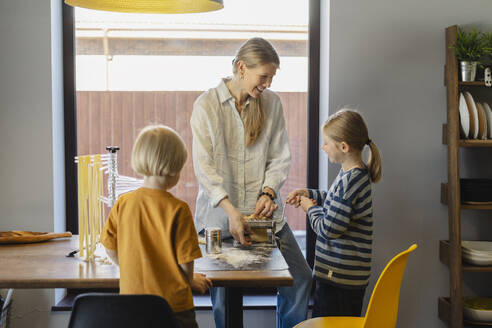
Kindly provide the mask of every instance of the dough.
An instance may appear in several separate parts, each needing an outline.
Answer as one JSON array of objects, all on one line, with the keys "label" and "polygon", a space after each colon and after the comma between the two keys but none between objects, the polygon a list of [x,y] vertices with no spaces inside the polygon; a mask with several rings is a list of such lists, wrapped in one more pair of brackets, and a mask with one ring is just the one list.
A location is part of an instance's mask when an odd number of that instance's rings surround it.
[{"label": "dough", "polygon": [[268,242],[269,240],[268,235],[267,228],[251,228],[252,232],[252,234],[250,234],[251,241],[254,242]]}]

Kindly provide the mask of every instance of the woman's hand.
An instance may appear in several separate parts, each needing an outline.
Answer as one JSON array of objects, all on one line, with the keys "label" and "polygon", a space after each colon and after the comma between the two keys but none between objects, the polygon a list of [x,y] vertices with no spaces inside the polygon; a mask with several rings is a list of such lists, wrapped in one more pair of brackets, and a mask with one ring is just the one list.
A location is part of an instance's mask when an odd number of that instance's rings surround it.
[{"label": "woman's hand", "polygon": [[198,273],[194,273],[193,276],[193,280],[192,280],[190,285],[192,289],[193,290],[202,294],[204,294],[208,289],[212,287],[212,283],[210,279],[207,278],[204,274]]},{"label": "woman's hand", "polygon": [[263,195],[257,200],[255,212],[255,216],[271,217],[272,216],[274,211],[277,210],[278,206],[271,200],[271,198],[265,195]]},{"label": "woman's hand", "polygon": [[237,210],[227,197],[225,197],[220,201],[218,205],[224,210],[229,219],[229,229],[234,239],[243,245],[248,246],[252,245],[248,238],[244,235],[247,231],[250,236],[252,232],[249,226],[244,219],[242,214]]},{"label": "woman's hand", "polygon": [[307,197],[303,196],[298,196],[300,199],[300,205],[305,212],[307,213],[310,208],[314,206],[316,206],[316,201]]},{"label": "woman's hand", "polygon": [[286,199],[286,203],[292,205],[294,205],[297,209],[301,204],[301,196],[305,197],[309,197],[309,193],[307,189],[297,189],[288,194],[288,195]]},{"label": "woman's hand", "polygon": [[244,236],[247,231],[250,236],[252,232],[249,226],[244,219],[242,214],[239,211],[235,210],[236,211],[229,216],[229,229],[234,239],[243,245],[248,246],[252,245],[249,239],[249,237]]}]

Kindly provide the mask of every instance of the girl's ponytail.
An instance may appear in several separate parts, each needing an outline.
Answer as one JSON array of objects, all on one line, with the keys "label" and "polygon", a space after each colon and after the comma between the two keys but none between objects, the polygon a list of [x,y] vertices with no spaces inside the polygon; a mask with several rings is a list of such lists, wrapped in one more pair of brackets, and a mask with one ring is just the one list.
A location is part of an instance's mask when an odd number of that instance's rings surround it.
[{"label": "girl's ponytail", "polygon": [[368,145],[370,148],[370,153],[367,165],[369,171],[370,177],[372,182],[376,183],[380,181],[382,176],[382,170],[381,159],[379,151],[375,143],[371,141],[369,141]]}]

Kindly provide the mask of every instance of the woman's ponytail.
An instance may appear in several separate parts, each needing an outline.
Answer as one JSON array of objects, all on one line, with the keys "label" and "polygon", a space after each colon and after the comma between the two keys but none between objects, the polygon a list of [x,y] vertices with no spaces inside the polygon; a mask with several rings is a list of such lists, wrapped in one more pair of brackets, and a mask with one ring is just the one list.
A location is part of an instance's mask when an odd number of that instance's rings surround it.
[{"label": "woman's ponytail", "polygon": [[[240,47],[232,63],[233,67],[233,74],[239,78],[239,73],[237,67],[239,61],[243,61],[247,68],[252,68],[271,63],[275,65],[278,68],[280,64],[280,59],[275,49],[271,43],[265,39],[256,37],[248,40]],[[262,131],[265,120],[265,111],[262,102],[262,95],[257,98],[250,98],[250,108],[244,112],[244,118],[246,145],[249,146],[255,144]]]}]

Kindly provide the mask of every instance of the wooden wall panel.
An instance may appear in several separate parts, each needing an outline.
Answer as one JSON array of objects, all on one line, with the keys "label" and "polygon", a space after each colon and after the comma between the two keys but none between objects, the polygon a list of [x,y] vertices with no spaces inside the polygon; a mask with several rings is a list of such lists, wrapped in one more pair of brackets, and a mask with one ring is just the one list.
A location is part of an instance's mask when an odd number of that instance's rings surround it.
[{"label": "wooden wall panel", "polygon": [[[119,174],[136,177],[131,168],[130,161],[132,145],[141,128],[149,124],[165,124],[177,130],[187,145],[189,156],[181,175],[180,183],[171,191],[188,203],[193,213],[198,186],[193,170],[192,155],[192,135],[189,123],[193,107],[193,103],[202,92],[196,91],[104,91],[77,91],[77,120],[78,150],[79,154],[87,154],[106,153],[105,147],[109,145],[119,146],[118,158]],[[307,141],[307,95],[304,91],[279,93],[282,101],[292,156],[292,164],[288,179],[281,190],[283,200],[293,188],[305,187],[306,183]],[[290,226],[294,230],[305,230],[305,214],[300,210],[289,206],[285,212]]]},{"label": "wooden wall panel", "polygon": [[125,175],[132,176],[133,174],[130,164],[130,156],[134,138],[133,135],[134,126],[133,107],[133,93],[129,92],[122,92],[122,109],[122,144],[115,146],[120,146],[120,150],[118,153],[119,159],[118,163],[119,169],[120,174]]},{"label": "wooden wall panel", "polygon": [[89,110],[89,100],[90,93],[86,92],[82,93],[78,92],[77,97],[77,111],[76,115],[77,123],[77,145],[78,155],[82,155],[89,154],[89,138],[87,137],[89,134],[89,126],[91,125],[88,114]]},{"label": "wooden wall panel", "polygon": [[88,112],[90,125],[89,126],[89,154],[101,153],[101,139],[102,115],[102,106],[101,102],[103,94],[103,92],[98,92],[96,93],[90,93],[89,98],[89,110]]}]

